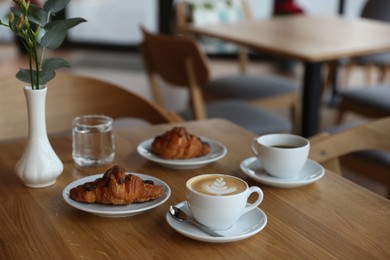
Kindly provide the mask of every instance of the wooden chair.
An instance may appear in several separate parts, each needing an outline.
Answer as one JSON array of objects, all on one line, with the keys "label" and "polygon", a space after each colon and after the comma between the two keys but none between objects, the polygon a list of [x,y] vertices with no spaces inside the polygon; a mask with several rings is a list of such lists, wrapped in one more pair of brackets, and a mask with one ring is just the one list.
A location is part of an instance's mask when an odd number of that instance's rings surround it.
[{"label": "wooden chair", "polygon": [[[226,76],[222,76],[212,79],[208,82],[208,86],[204,88],[204,94],[206,99],[227,99],[232,98],[245,100],[257,106],[273,109],[288,108],[292,121],[298,126],[300,121],[297,107],[299,106],[299,91],[300,87],[298,83],[289,79],[275,75],[251,75],[246,73],[248,65],[248,49],[239,45],[238,50],[240,74]],[[177,33],[190,37],[194,37],[186,30],[192,22],[189,17],[191,17],[188,0],[180,0],[175,4],[176,22]],[[235,0],[229,5],[242,10],[242,18],[248,20],[253,19],[247,0]],[[213,4],[215,4],[219,1],[214,1]]]},{"label": "wooden chair", "polygon": [[380,119],[356,126],[343,130],[333,134],[326,133],[322,133],[311,138],[310,158],[320,163],[325,167],[336,173],[341,174],[341,165],[355,172],[380,182],[390,188],[390,117],[385,117]]},{"label": "wooden chair", "polygon": [[[357,88],[348,88],[340,90],[339,94],[341,102],[338,107],[338,113],[335,119],[335,124],[339,125],[342,123],[347,112],[351,112],[369,118],[378,118],[390,116],[390,85],[383,84],[374,86],[371,83],[371,76],[368,74],[368,85]],[[365,18],[390,22],[390,1],[386,0],[369,0],[364,7],[362,13],[362,17]],[[390,68],[390,53],[386,53],[382,54],[370,55],[353,59],[350,64],[368,65],[369,73],[371,65],[385,68],[386,66]]]},{"label": "wooden chair", "polygon": [[147,74],[154,97],[157,103],[164,107],[164,100],[160,93],[159,78],[174,86],[187,88],[189,91],[191,110],[181,113],[182,117],[186,119],[204,119],[208,117],[219,117],[227,119],[234,122],[251,131],[261,134],[269,132],[288,132],[292,129],[289,121],[270,111],[252,106],[240,100],[219,100],[205,103],[203,95],[203,91],[207,86],[210,76],[207,58],[194,40],[188,37],[176,36],[171,36],[159,34],[152,34],[143,29],[144,40],[140,46]]},{"label": "wooden chair", "polygon": [[[125,90],[113,84],[88,77],[65,73],[59,73],[56,78],[48,83],[48,90],[46,100],[46,121],[48,134],[53,134],[71,130],[73,118],[80,115],[87,114],[102,114],[113,117],[114,119],[125,118],[138,118],[153,124],[176,122],[181,119],[169,113],[157,105],[134,93]],[[0,85],[2,93],[0,96],[0,101],[3,111],[0,117],[0,140],[19,138],[27,136],[28,128],[28,123],[26,107],[26,101],[23,92],[23,86],[26,85],[13,77],[0,80]]]},{"label": "wooden chair", "polygon": [[[375,84],[373,71],[378,70],[378,80],[379,84],[383,84],[390,69],[390,51],[385,53],[382,53],[367,55],[345,60],[341,62],[335,61],[329,63],[329,68],[324,85],[325,90],[335,79],[337,71],[337,67],[343,67],[345,72],[343,80],[340,84],[344,87],[348,87],[352,71],[355,67],[363,67],[365,76],[366,85],[371,85]],[[386,0],[368,0],[362,10],[360,17],[366,19],[370,19],[374,21],[390,22],[390,1]]]},{"label": "wooden chair", "polygon": [[[346,70],[346,78],[348,79],[352,69],[355,66],[364,66],[366,73],[366,81],[368,85],[373,84],[373,71],[377,68],[379,72],[379,82],[383,83],[386,77],[387,72],[390,68],[390,52],[382,53],[363,56],[352,59],[350,63],[348,63]],[[385,22],[390,23],[390,1],[386,0],[368,0],[362,10],[361,16],[362,18]]]},{"label": "wooden chair", "polygon": [[390,85],[385,85],[383,86],[376,86],[364,87],[349,89],[344,90],[340,91],[340,103],[337,108],[337,114],[335,120],[335,124],[339,125],[343,123],[345,117],[348,113],[352,113],[369,118],[379,118],[383,117],[390,116]]}]

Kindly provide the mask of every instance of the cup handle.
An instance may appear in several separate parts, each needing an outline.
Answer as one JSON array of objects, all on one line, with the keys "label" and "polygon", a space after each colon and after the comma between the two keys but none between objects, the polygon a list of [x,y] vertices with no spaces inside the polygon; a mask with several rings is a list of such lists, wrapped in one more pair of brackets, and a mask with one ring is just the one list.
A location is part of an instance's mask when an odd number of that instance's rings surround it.
[{"label": "cup handle", "polygon": [[256,137],[254,138],[253,139],[251,143],[250,142],[250,147],[252,151],[256,156],[257,157],[259,157],[259,155],[255,147],[255,145],[259,144],[257,143],[257,139],[259,138]]},{"label": "cup handle", "polygon": [[262,191],[259,187],[255,186],[253,186],[249,188],[249,193],[248,197],[254,192],[258,194],[258,197],[256,201],[252,204],[248,206],[246,206],[242,214],[243,215],[253,209],[259,206],[262,201],[264,196]]}]

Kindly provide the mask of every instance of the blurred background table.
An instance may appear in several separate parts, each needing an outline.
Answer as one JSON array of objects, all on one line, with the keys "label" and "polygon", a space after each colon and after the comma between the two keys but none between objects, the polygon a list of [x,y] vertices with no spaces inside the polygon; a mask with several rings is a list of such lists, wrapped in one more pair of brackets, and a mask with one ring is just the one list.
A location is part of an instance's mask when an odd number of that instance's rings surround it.
[{"label": "blurred background table", "polygon": [[189,26],[188,31],[195,34],[204,35],[236,43],[250,48],[279,56],[298,60],[304,63],[304,69],[302,95],[302,117],[301,130],[303,136],[310,136],[318,132],[319,119],[319,103],[322,81],[321,70],[324,62],[334,61],[346,57],[351,57],[374,53],[390,51],[390,25],[385,23],[366,19],[350,18],[345,18],[337,16],[317,16],[295,15],[291,16],[277,17],[266,20],[246,21],[234,23],[202,26]]}]

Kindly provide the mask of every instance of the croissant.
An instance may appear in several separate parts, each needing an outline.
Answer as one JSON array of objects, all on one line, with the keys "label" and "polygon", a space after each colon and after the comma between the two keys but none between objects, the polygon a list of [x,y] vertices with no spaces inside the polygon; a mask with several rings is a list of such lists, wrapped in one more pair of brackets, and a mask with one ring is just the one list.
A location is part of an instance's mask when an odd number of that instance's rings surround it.
[{"label": "croissant", "polygon": [[75,187],[70,190],[70,198],[78,202],[95,203],[121,205],[130,204],[132,203],[149,201],[160,197],[163,193],[163,187],[159,185],[154,185],[152,181],[143,181],[140,177],[130,174],[126,175],[123,167],[119,166],[115,166],[106,171],[103,177],[99,178],[92,182],[88,182]]},{"label": "croissant", "polygon": [[151,151],[155,154],[162,158],[167,159],[188,159],[202,156],[207,155],[210,151],[210,146],[208,143],[204,142],[198,137],[192,134],[188,133],[184,127],[174,127],[174,128],[166,132],[162,135],[155,137],[154,141],[152,142]]}]

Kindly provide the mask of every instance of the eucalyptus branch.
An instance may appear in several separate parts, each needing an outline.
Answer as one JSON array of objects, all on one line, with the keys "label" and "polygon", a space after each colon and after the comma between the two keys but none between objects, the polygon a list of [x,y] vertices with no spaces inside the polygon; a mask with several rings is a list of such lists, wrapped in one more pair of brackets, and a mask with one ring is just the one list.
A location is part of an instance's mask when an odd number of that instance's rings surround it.
[{"label": "eucalyptus branch", "polygon": [[[43,62],[44,55],[46,48],[47,47],[42,47],[41,55],[40,60],[40,64],[44,63]],[[50,21],[51,11],[49,11],[46,19],[46,23],[49,23]],[[40,29],[40,25],[37,32],[37,37]],[[41,67],[40,69],[42,69]]]},{"label": "eucalyptus branch", "polygon": [[17,7],[11,7],[8,24],[3,23],[0,19],[0,25],[10,29],[20,38],[25,49],[27,50],[29,59],[29,69],[21,69],[15,76],[20,80],[31,84],[32,89],[38,89],[56,76],[55,70],[64,67],[70,67],[69,63],[61,58],[56,58],[44,59],[46,49],[56,49],[62,44],[65,38],[67,30],[81,23],[87,21],[81,18],[73,18],[51,22],[51,17],[66,7],[70,0],[47,0],[42,7],[30,5],[30,0],[13,0]]},{"label": "eucalyptus branch", "polygon": [[40,87],[40,83],[39,74],[41,69],[39,68],[41,67],[38,59],[37,48],[36,44],[34,41],[33,47],[34,57],[36,68],[36,88],[39,89]]},{"label": "eucalyptus branch", "polygon": [[[31,51],[28,52],[29,58],[29,67],[32,68],[33,64],[32,63],[32,55]],[[33,71],[30,69],[29,71],[30,77],[32,80],[33,78]],[[34,82],[35,81],[31,80],[31,84],[32,89],[34,89]],[[27,44],[28,46],[28,43]]]}]

